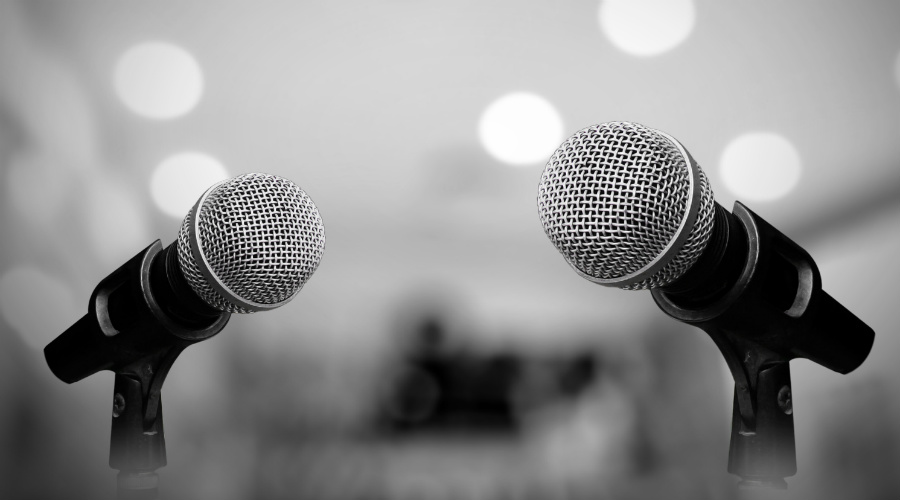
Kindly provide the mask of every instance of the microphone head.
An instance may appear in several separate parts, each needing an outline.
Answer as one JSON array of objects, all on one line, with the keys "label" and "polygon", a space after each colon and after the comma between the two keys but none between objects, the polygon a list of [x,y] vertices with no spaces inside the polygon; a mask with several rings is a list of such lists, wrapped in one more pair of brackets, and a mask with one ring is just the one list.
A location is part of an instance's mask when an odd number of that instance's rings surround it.
[{"label": "microphone head", "polygon": [[551,157],[542,175],[537,200],[542,225],[547,236],[572,267],[584,278],[602,285],[634,290],[661,287],[676,281],[696,262],[711,238],[714,216],[714,198],[705,174],[679,142],[662,132],[631,122],[609,122],[584,128],[565,141]]},{"label": "microphone head", "polygon": [[291,300],[318,267],[324,251],[325,238],[323,222],[314,203],[304,191],[290,180],[269,174],[249,173],[226,180],[211,187],[202,195],[183,221],[177,240],[178,263],[185,279],[196,294],[214,308],[234,313],[248,313],[276,308]]}]

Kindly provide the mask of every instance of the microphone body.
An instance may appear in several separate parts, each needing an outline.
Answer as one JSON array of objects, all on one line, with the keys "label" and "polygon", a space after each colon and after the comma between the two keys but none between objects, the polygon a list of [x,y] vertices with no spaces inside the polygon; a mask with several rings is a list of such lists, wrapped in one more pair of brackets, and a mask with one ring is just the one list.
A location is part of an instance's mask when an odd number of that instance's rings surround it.
[{"label": "microphone body", "polygon": [[324,228],[317,207],[301,188],[289,180],[269,174],[249,173],[215,184],[202,195],[184,219],[176,241],[163,250],[158,239],[100,282],[92,293],[87,314],[45,348],[45,357],[52,372],[64,382],[72,383],[104,369],[120,372],[142,358],[209,338],[222,330],[232,313],[250,313],[274,309],[292,300],[318,267],[324,251]]},{"label": "microphone body", "polygon": [[791,379],[787,363],[793,358],[804,357],[844,375],[855,369],[866,359],[874,340],[874,331],[824,291],[817,266],[808,253],[742,204],[736,201],[731,215],[717,205],[729,222],[716,227],[726,234],[713,236],[712,241],[693,268],[681,279],[669,286],[652,289],[652,296],[659,308],[672,318],[702,328],[714,341],[723,355],[735,381],[731,438],[728,471],[741,477],[745,483],[784,487],[783,479],[796,473]]},{"label": "microphone body", "polygon": [[695,325],[707,331],[718,330],[740,337],[771,350],[787,360],[799,357],[806,358],[844,375],[858,368],[868,355],[874,342],[874,331],[822,289],[822,280],[816,263],[806,251],[741,203],[736,201],[732,215],[716,204],[728,224],[715,224],[714,233],[721,231],[723,235],[714,235],[695,266],[679,280],[670,285],[653,289],[651,293],[658,306],[668,315],[683,322]]},{"label": "microphone body", "polygon": [[187,346],[214,336],[224,328],[233,313],[250,313],[278,308],[293,299],[317,268],[324,251],[324,228],[317,207],[301,188],[285,178],[267,174],[249,173],[215,184],[204,193],[183,220],[177,240],[164,249],[158,239],[98,283],[91,296],[87,314],[46,346],[44,352],[49,369],[61,380],[70,384],[105,369],[115,373],[109,466],[119,471],[118,490],[122,498],[155,498],[158,492],[155,470],[167,464],[161,405],[161,387],[174,361]]},{"label": "microphone body", "polygon": [[[50,343],[44,351],[49,368],[63,382],[72,383],[102,370],[115,371],[113,414],[110,445],[109,467],[120,471],[128,489],[133,489],[134,477],[150,476],[155,482],[153,471],[167,464],[161,400],[161,388],[168,372],[178,355],[189,345],[212,337],[225,327],[232,313],[207,306],[187,288],[180,270],[173,261],[176,248],[174,243],[164,250],[158,239],[98,283],[90,298],[88,313]],[[142,486],[148,479],[143,479],[137,483]]]},{"label": "microphone body", "polygon": [[204,303],[187,288],[180,270],[172,261],[175,254],[175,244],[163,250],[158,239],[98,283],[91,296],[87,313],[46,347],[44,352],[49,368],[61,381],[73,383],[102,370],[119,371],[147,356],[176,347],[182,349],[191,344],[211,337],[223,329],[229,320],[231,313],[215,309]]},{"label": "microphone body", "polygon": [[720,349],[736,382],[728,471],[741,476],[745,484],[785,487],[784,478],[796,473],[789,361],[801,356],[845,375],[862,365],[874,343],[874,331],[825,292],[817,265],[807,252],[738,201],[731,214],[717,203],[704,173],[685,147],[668,134],[630,122],[610,122],[582,129],[562,144],[549,160],[539,184],[538,207],[545,234],[580,276],[598,284],[632,290],[650,289],[657,306],[670,317],[705,330]]}]

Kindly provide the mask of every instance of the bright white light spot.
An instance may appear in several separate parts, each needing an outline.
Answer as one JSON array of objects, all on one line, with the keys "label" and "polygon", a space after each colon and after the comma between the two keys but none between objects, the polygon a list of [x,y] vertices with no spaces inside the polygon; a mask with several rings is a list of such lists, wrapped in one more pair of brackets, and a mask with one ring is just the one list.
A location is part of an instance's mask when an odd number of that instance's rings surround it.
[{"label": "bright white light spot", "polygon": [[[88,232],[93,245],[93,254],[104,268],[114,269],[152,242],[143,210],[139,202],[140,198],[130,184],[98,176],[89,183],[87,196],[86,219],[88,226]],[[169,238],[175,238],[173,233]]]},{"label": "bright white light spot", "polygon": [[777,134],[769,132],[754,132],[744,134],[731,141],[724,150],[720,162],[720,170],[726,185],[738,198],[757,201],[775,200],[789,193],[798,183],[802,170],[800,155],[794,146],[785,138]]},{"label": "bright white light spot", "polygon": [[114,86],[119,97],[132,111],[144,117],[156,119],[170,119],[183,115],[191,110],[198,102],[203,92],[203,77],[200,67],[192,56],[182,48],[165,42],[145,42],[129,49],[120,58],[116,66],[114,76]]},{"label": "bright white light spot", "polygon": [[599,22],[602,30],[607,37],[616,47],[629,54],[639,56],[654,56],[673,49],[687,38],[693,29],[696,15],[693,0],[602,0],[598,12]]},{"label": "bright white light spot", "polygon": [[185,152],[171,156],[158,165],[152,176],[150,185],[152,198],[158,207],[165,213],[182,220],[200,196],[213,184],[228,178],[228,174],[224,166],[218,161],[207,154],[196,152]]},{"label": "bright white light spot", "polygon": [[0,279],[0,312],[6,321],[22,338],[25,343],[35,349],[41,349],[87,312],[87,300],[84,301],[83,308],[79,308],[72,292],[66,284],[34,267],[15,267],[4,273]]},{"label": "bright white light spot", "polygon": [[553,105],[541,96],[523,92],[516,92],[500,97],[488,106],[481,116],[479,124],[479,137],[487,152],[502,162],[514,165],[522,165],[546,162],[563,140],[563,125],[560,115]]}]

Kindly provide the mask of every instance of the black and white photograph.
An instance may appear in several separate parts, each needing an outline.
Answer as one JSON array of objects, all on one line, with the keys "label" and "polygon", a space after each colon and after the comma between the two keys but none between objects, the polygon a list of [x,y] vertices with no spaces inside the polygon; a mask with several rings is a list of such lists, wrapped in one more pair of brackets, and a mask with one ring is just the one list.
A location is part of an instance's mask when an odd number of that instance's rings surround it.
[{"label": "black and white photograph", "polygon": [[12,500],[894,500],[900,497],[900,106],[900,1],[717,2],[712,0],[483,0],[118,1],[0,0],[0,498]]}]

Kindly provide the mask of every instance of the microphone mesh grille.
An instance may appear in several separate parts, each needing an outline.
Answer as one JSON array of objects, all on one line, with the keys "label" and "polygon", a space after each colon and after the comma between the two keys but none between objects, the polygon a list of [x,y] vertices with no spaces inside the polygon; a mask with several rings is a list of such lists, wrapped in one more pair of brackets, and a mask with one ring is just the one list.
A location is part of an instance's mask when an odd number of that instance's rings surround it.
[{"label": "microphone mesh grille", "polygon": [[[657,258],[674,238],[688,205],[690,194],[690,173],[685,158],[674,144],[655,130],[630,122],[611,122],[584,128],[564,142],[551,157],[542,175],[537,200],[542,224],[549,239],[571,265],[588,277],[613,280],[640,270]],[[640,282],[620,288],[643,289],[663,286],[676,280],[696,262],[708,242],[712,230],[714,198],[705,175],[700,169],[701,201],[695,224],[680,251],[656,273]]]},{"label": "microphone mesh grille", "polygon": [[[269,174],[249,173],[230,179],[216,187],[199,208],[198,239],[211,270],[226,287],[242,299],[262,304],[275,304],[290,299],[303,285],[317,268],[323,255],[325,239],[323,222],[314,203],[303,190],[289,180]],[[191,287],[202,299],[215,308],[229,312],[246,313],[252,312],[228,300],[211,287],[199,269],[191,251],[189,236],[190,212],[182,224],[178,238],[178,257],[183,274]]]}]

